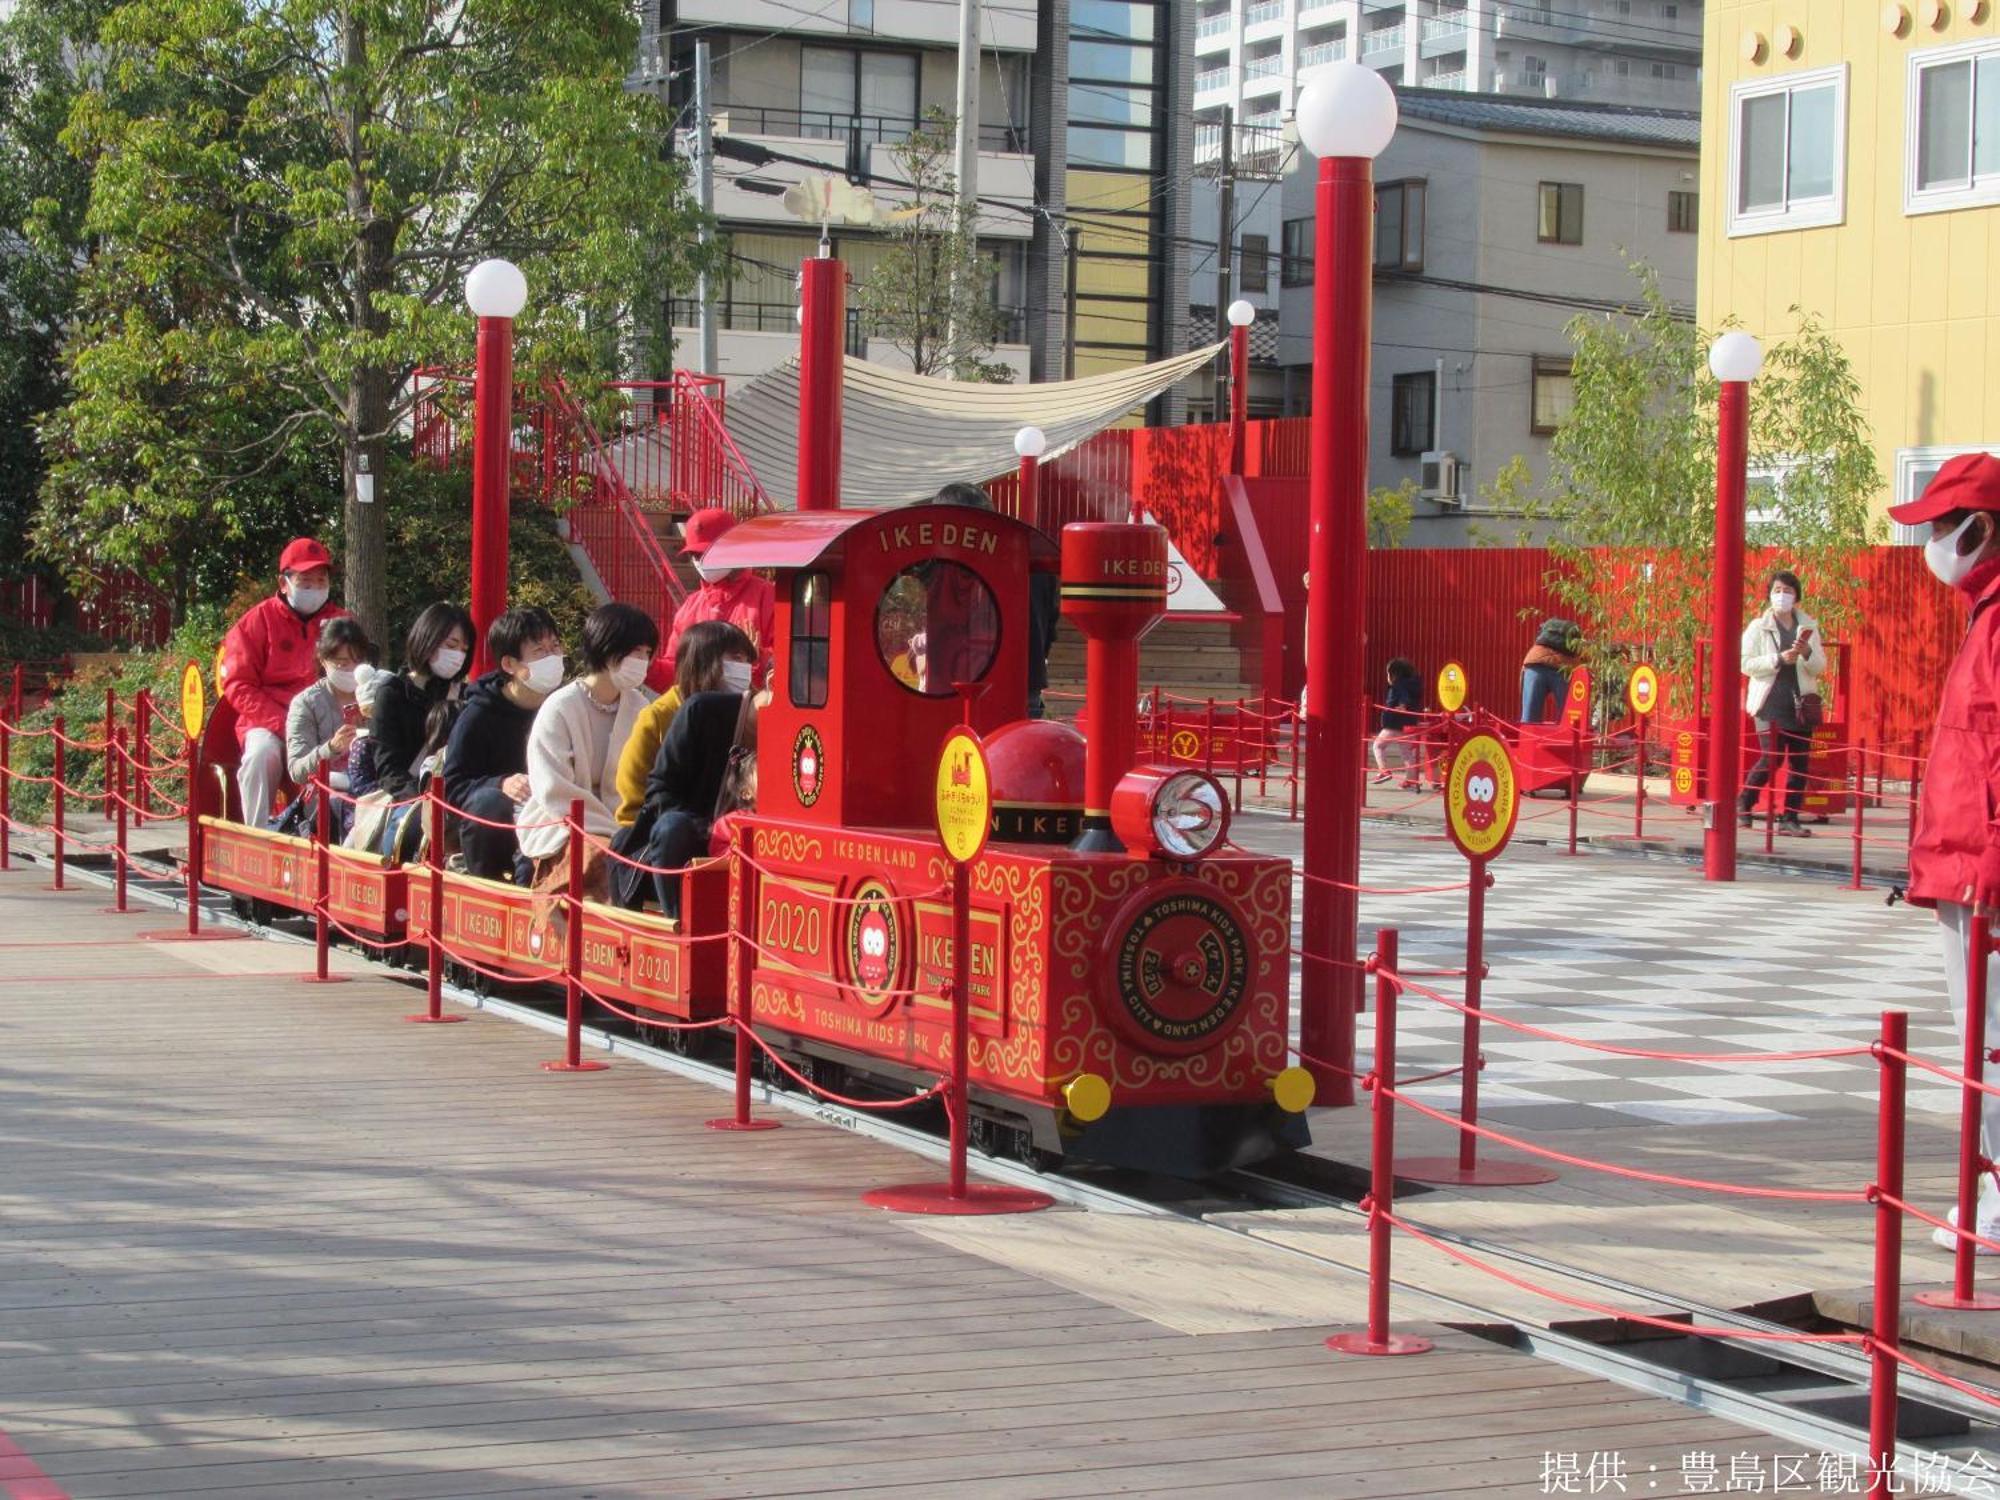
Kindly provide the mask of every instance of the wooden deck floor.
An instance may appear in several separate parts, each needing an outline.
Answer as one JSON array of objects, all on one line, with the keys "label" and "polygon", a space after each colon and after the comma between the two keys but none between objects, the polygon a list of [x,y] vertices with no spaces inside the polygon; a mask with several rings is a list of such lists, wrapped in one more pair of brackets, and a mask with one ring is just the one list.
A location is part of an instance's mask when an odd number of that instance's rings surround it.
[{"label": "wooden deck floor", "polygon": [[1379,1496],[1540,1495],[1546,1453],[1619,1452],[1630,1474],[1678,1477],[1683,1453],[1776,1455],[1788,1446],[1456,1334],[1424,1359],[1367,1362],[1328,1355],[1322,1334],[1360,1314],[1359,1287],[1290,1256],[1180,1223],[1057,1211],[1029,1229],[978,1238],[865,1210],[857,1191],[932,1170],[889,1148],[794,1117],[784,1132],[743,1138],[701,1130],[722,1095],[629,1062],[591,1077],[541,1073],[552,1039],[494,1018],[434,1029],[401,1024],[413,991],[377,976],[326,988],[294,983],[305,949],[259,942],[163,947],[134,939],[162,917],[103,918],[101,890],[47,895],[41,871],[0,876],[0,1432],[27,1457],[0,1461],[0,1492],[40,1471],[71,1496],[762,1496],[835,1492],[982,1495],[1291,1491]]}]

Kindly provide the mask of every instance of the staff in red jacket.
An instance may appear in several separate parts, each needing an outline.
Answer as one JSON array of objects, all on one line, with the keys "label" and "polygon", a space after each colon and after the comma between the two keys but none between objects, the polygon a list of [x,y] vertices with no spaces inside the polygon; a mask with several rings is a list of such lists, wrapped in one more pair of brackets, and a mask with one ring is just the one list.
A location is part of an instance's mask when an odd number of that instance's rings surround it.
[{"label": "staff in red jacket", "polygon": [[737,627],[748,637],[758,653],[757,681],[767,681],[774,645],[775,615],[775,585],[750,570],[710,571],[701,561],[711,545],[736,524],[736,517],[725,508],[711,507],[692,511],[683,526],[683,551],[693,562],[702,580],[701,587],[682,602],[674,617],[663,650],[656,656],[650,684],[656,679],[663,689],[674,682],[675,659],[680,637],[690,625],[705,620],[719,620]]},{"label": "staff in red jacket", "polygon": [[326,619],[345,616],[347,611],[330,603],[331,558],[322,544],[313,538],[294,538],[279,558],[279,592],[251,608],[233,625],[224,640],[221,693],[236,711],[236,734],[242,751],[237,777],[245,823],[260,825],[269,817],[275,793],[284,777],[284,732],[290,701],[319,676],[314,646],[320,626]]},{"label": "staff in red jacket", "polygon": [[[1922,784],[1909,861],[1908,896],[1912,904],[1936,908],[1951,1005],[1964,1028],[1968,942],[1973,922],[2000,915],[2000,823],[1995,794],[2000,788],[2000,460],[1979,452],[1946,462],[1919,498],[1889,511],[1897,522],[1931,529],[1924,559],[1935,577],[1964,596],[1972,612],[1967,632],[1947,675]],[[2000,1234],[2000,1193],[1988,1172],[1982,1175],[1976,1230],[1989,1238]],[[1989,1046],[2000,1040],[2000,964],[1988,961],[1986,1034]],[[2000,1142],[2000,1102],[1988,1094],[1982,1104],[1982,1151],[1991,1160]],[[1943,1248],[1954,1249],[1954,1237],[1940,1228],[1933,1237]]]}]

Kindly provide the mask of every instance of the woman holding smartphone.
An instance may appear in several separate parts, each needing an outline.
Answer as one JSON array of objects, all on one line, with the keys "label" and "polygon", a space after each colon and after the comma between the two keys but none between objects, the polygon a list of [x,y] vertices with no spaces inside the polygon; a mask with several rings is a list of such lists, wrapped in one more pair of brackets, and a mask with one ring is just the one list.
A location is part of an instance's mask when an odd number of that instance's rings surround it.
[{"label": "woman holding smartphone", "polygon": [[1748,682],[1744,707],[1756,722],[1761,754],[1742,786],[1739,814],[1741,826],[1751,827],[1756,801],[1781,760],[1787,765],[1785,804],[1778,830],[1797,837],[1810,835],[1798,817],[1804,800],[1812,728],[1803,705],[1809,694],[1816,705],[1818,685],[1828,661],[1817,624],[1799,605],[1803,590],[1795,573],[1781,569],[1769,576],[1767,609],[1751,622],[1741,638],[1741,669]]}]

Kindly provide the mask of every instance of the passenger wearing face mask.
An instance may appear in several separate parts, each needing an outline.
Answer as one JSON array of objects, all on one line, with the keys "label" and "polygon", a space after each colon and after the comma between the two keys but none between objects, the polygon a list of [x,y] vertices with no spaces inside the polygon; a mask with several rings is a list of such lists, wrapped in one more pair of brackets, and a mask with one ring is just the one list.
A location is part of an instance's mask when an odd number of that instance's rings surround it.
[{"label": "passenger wearing face mask", "polygon": [[237,779],[244,821],[259,826],[268,818],[285,772],[285,733],[291,701],[320,675],[314,647],[323,622],[347,613],[329,602],[331,559],[325,548],[313,538],[296,538],[287,545],[279,560],[279,593],[253,606],[232,626],[223,643],[222,694],[236,713],[235,733],[241,751]]},{"label": "passenger wearing face mask", "polygon": [[771,582],[747,570],[715,570],[702,562],[712,545],[736,525],[736,517],[724,508],[712,507],[695,510],[683,525],[683,551],[692,561],[701,578],[701,586],[685,599],[675,614],[651,685],[662,691],[675,681],[680,641],[688,628],[703,620],[719,620],[735,626],[749,638],[757,654],[756,681],[767,681],[774,643],[775,589]]},{"label": "passenger wearing face mask", "polygon": [[[1971,612],[1967,630],[1946,677],[1921,785],[1908,865],[1907,897],[1912,905],[1935,908],[1948,994],[1964,1036],[1967,948],[1975,917],[1989,922],[2000,909],[2000,820],[1996,820],[1996,789],[2000,789],[2000,460],[1979,452],[1954,458],[1941,468],[1920,497],[1888,511],[1896,522],[1930,530],[1924,558],[1932,574],[1963,597]],[[1975,1228],[1983,1237],[2000,1237],[2000,1191],[1989,1173],[1982,1175]],[[2000,962],[1988,960],[1986,1033],[1989,1047],[2000,1037]],[[2000,1098],[1982,1097],[1982,1152],[1990,1159],[2000,1154]],[[1955,1236],[1936,1229],[1932,1237],[1942,1248],[1955,1249]]]},{"label": "passenger wearing face mask", "polygon": [[404,669],[377,686],[370,725],[376,788],[398,802],[414,796],[420,789],[419,765],[425,754],[431,710],[442,701],[455,706],[461,701],[474,631],[470,614],[456,603],[438,602],[426,607],[411,626],[405,640]]},{"label": "passenger wearing face mask", "polygon": [[296,695],[289,706],[286,725],[286,770],[295,787],[305,788],[323,763],[329,766],[328,781],[335,790],[348,791],[350,783],[346,768],[351,748],[365,718],[357,700],[358,671],[374,657],[374,648],[359,622],[345,615],[325,620],[319,632],[316,654],[322,674],[319,680]]},{"label": "passenger wearing face mask", "polygon": [[1806,723],[1800,701],[1816,691],[1829,662],[1817,622],[1799,606],[1802,590],[1796,574],[1782,570],[1771,574],[1767,588],[1768,606],[1745,630],[1740,642],[1741,672],[1748,680],[1744,707],[1756,722],[1761,753],[1744,782],[1739,801],[1739,824],[1750,827],[1757,799],[1779,763],[1788,767],[1785,804],[1778,831],[1797,836],[1809,835],[1799,816],[1805,795],[1812,726]]},{"label": "passenger wearing face mask", "polygon": [[496,618],[488,631],[488,658],[499,665],[471,684],[448,741],[441,768],[445,794],[466,871],[481,878],[526,881],[512,824],[517,808],[529,798],[528,741],[537,710],[564,681],[567,661],[555,621],[545,609],[531,607],[509,610]]},{"label": "passenger wearing face mask", "polygon": [[617,779],[619,798],[616,818],[621,828],[632,825],[647,797],[647,781],[670,725],[683,703],[700,693],[722,691],[741,693],[750,689],[756,661],[756,650],[744,632],[721,620],[698,621],[683,634],[677,652],[673,685],[641,714],[620,758]]},{"label": "passenger wearing face mask", "polygon": [[644,686],[660,637],[651,616],[629,604],[608,603],[593,611],[585,623],[581,645],[583,675],[550,695],[539,707],[528,740],[529,797],[517,810],[520,850],[533,864],[532,879],[536,890],[548,893],[567,890],[567,829],[561,825],[576,800],[583,802],[585,828],[592,840],[585,853],[583,897],[602,900],[608,892],[603,845],[616,833],[617,773],[622,753],[641,714],[653,699]]}]

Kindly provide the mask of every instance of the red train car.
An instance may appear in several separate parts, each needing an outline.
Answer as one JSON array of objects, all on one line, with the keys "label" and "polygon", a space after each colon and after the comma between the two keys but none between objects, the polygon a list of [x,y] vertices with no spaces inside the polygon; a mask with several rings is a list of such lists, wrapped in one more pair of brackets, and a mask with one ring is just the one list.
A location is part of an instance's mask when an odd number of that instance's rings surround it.
[{"label": "red train car", "polygon": [[[320,896],[317,853],[310,841],[204,815],[201,820],[200,882],[267,906],[302,913],[314,912]],[[382,858],[336,847],[328,850],[329,915],[339,926],[388,945],[404,937],[408,919],[408,872]]]}]

